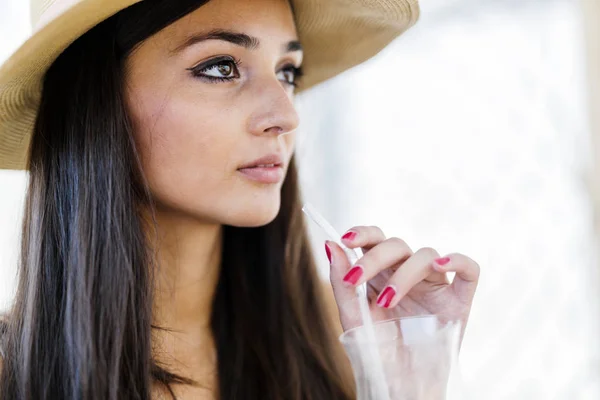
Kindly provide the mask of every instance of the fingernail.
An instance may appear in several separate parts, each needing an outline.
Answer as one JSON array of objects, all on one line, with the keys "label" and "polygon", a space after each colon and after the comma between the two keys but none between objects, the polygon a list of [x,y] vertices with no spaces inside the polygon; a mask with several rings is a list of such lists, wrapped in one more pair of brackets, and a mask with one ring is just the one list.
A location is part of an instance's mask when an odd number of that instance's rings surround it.
[{"label": "fingernail", "polygon": [[344,240],[348,240],[351,241],[355,239],[357,236],[358,235],[357,232],[352,231],[348,231],[347,233],[342,236],[343,241]]},{"label": "fingernail", "polygon": [[354,285],[358,282],[364,271],[362,267],[360,266],[354,266],[345,276],[342,280],[348,284],[353,285]]},{"label": "fingernail", "polygon": [[442,267],[447,266],[447,264],[449,264],[451,260],[450,257],[442,257],[444,258],[439,258],[435,260],[434,259],[434,263]]},{"label": "fingernail", "polygon": [[380,307],[384,308],[388,308],[390,305],[393,299],[396,294],[396,290],[393,285],[388,285],[382,292],[379,296],[377,300],[377,305]]},{"label": "fingernail", "polygon": [[331,252],[330,248],[327,242],[325,242],[325,249],[327,256],[328,259],[330,264],[332,263],[332,259]]}]

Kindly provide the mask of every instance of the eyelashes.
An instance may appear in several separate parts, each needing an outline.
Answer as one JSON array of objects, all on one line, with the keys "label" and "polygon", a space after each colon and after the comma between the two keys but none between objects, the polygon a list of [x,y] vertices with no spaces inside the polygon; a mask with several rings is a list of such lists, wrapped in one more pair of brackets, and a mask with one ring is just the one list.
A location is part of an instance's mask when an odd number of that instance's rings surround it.
[{"label": "eyelashes", "polygon": [[194,77],[203,79],[212,82],[221,82],[234,80],[240,77],[239,70],[239,66],[241,65],[241,61],[229,56],[222,56],[207,61],[189,69]]},{"label": "eyelashes", "polygon": [[297,67],[291,64],[288,64],[281,69],[279,73],[284,73],[284,78],[284,82],[297,88],[299,82],[304,74],[302,67]]},{"label": "eyelashes", "polygon": [[[230,56],[220,56],[207,61],[188,69],[194,77],[205,81],[211,83],[230,82],[241,77],[239,68],[242,64],[241,61]],[[298,87],[298,81],[303,75],[303,71],[301,67],[297,67],[292,64],[286,64],[276,73],[279,80],[284,83],[294,87]]]}]

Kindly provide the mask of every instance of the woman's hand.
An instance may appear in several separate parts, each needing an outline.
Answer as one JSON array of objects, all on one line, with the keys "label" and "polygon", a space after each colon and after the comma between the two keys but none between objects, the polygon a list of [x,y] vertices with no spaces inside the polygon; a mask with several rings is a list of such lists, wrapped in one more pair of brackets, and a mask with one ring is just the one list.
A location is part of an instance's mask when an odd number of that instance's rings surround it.
[{"label": "woman's hand", "polygon": [[[355,290],[357,285],[367,282],[369,300],[372,318],[375,322],[400,317],[435,314],[443,321],[461,321],[463,329],[466,325],[477,285],[480,271],[479,265],[466,256],[456,253],[441,257],[434,249],[424,248],[414,252],[403,240],[396,238],[386,239],[382,231],[376,227],[354,227],[342,237],[343,244],[350,248],[362,248],[364,255],[353,266],[340,246],[330,240],[325,244],[331,267],[330,277],[343,329],[347,330],[362,324],[361,317]],[[447,277],[447,272],[457,272],[451,284]]]}]

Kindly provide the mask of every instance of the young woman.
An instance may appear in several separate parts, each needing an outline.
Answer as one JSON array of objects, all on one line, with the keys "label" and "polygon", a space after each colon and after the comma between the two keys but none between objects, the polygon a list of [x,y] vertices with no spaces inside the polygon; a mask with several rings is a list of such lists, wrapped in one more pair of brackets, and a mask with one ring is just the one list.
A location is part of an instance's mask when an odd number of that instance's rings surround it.
[{"label": "young woman", "polygon": [[[35,33],[0,70],[0,168],[28,169],[30,178],[25,214],[17,296],[2,328],[0,399],[259,399],[353,399],[353,384],[336,335],[359,324],[353,286],[369,281],[373,316],[376,320],[427,313],[466,323],[480,268],[460,253],[442,257],[433,249],[413,250],[399,238],[387,239],[377,227],[354,227],[340,239],[351,248],[362,248],[366,255],[352,266],[337,243],[326,242],[325,251],[331,262],[331,284],[324,290],[318,279],[302,216],[294,154],[295,131],[299,124],[293,101],[295,92],[320,82],[372,56],[415,21],[419,10],[413,0],[251,0],[53,0],[34,3]],[[337,305],[338,315],[328,313],[327,298]],[[458,272],[452,284],[445,278],[448,271]],[[304,57],[307,74],[301,79]]]}]

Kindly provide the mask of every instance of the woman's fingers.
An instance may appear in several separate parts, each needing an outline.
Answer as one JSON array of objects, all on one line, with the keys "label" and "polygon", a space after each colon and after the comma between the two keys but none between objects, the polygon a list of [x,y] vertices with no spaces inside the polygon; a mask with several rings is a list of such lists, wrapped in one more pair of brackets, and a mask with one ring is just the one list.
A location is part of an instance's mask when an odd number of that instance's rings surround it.
[{"label": "woman's fingers", "polygon": [[330,280],[338,307],[341,323],[345,330],[361,325],[361,319],[356,295],[355,288],[344,284],[343,279],[351,267],[351,265],[343,249],[337,243],[328,240],[325,244],[325,249],[331,265],[330,272]]},{"label": "woman's fingers", "polygon": [[361,258],[357,262],[348,272],[343,279],[346,284],[356,286],[374,278],[378,274],[385,269],[398,267],[402,263],[411,257],[413,253],[409,246],[402,240],[398,238],[390,238],[381,242],[370,250]]},{"label": "woman's fingers", "polygon": [[456,275],[452,283],[452,286],[458,297],[469,302],[473,298],[477,287],[480,274],[480,266],[472,259],[464,255],[457,253],[453,253],[441,259],[433,265],[435,270],[442,273],[451,272],[455,272]]},{"label": "woman's fingers", "polygon": [[[409,293],[421,295],[442,289],[451,290],[458,299],[466,304],[470,304],[474,296],[479,278],[480,268],[476,262],[464,255],[455,253],[442,257],[433,248],[422,248],[414,254],[406,242],[398,238],[386,239],[380,228],[372,226],[358,226],[349,230],[342,238],[342,243],[350,249],[361,248],[366,252],[353,266],[341,246],[332,241],[327,241],[325,245],[331,266],[330,277],[342,324],[345,330],[361,325],[361,318],[355,287],[368,281],[372,284],[377,281],[377,289],[385,281],[383,288],[378,294],[377,305],[384,308],[394,308]],[[456,275],[451,285],[447,277],[447,272],[455,272]]]},{"label": "woman's fingers", "polygon": [[377,299],[377,305],[386,308],[392,308],[396,306],[400,300],[418,284],[423,281],[427,280],[430,284],[441,283],[447,283],[444,272],[436,271],[433,266],[435,260],[439,258],[439,254],[434,249],[428,248],[424,248],[419,250],[402,265],[392,276],[389,280],[386,286],[381,292]]},{"label": "woman's fingers", "polygon": [[363,251],[368,251],[372,248],[386,239],[385,235],[381,229],[375,226],[356,226],[347,231],[341,238],[343,244],[352,249],[361,247]]}]

